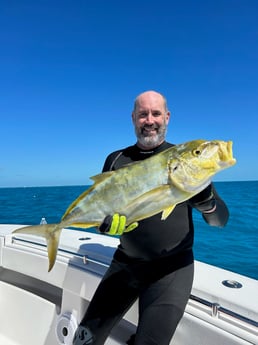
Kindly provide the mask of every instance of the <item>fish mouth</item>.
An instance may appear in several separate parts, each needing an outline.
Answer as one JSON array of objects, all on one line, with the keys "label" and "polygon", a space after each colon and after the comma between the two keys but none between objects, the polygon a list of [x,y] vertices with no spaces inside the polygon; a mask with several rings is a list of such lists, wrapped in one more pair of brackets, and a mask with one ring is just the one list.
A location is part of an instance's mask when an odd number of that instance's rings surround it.
[{"label": "fish mouth", "polygon": [[202,164],[200,161],[199,171],[203,170],[207,173],[200,174],[195,164],[190,164],[186,161],[179,162],[170,168],[172,173],[175,168],[175,170],[179,171],[180,164],[182,163],[180,171],[182,172],[181,177],[177,174],[171,173],[169,174],[170,182],[178,189],[183,191],[187,191],[191,193],[195,193],[205,188],[211,181],[211,176],[218,172],[236,164],[236,160],[233,156],[233,150],[232,152],[233,142],[231,141],[225,141],[216,140],[212,141],[203,143],[203,153],[204,159]]},{"label": "fish mouth", "polygon": [[219,165],[222,167],[226,167],[233,166],[235,163],[236,165],[236,160],[233,156],[233,152],[232,147],[233,149],[233,142],[231,141],[227,141],[229,142],[218,142],[219,148],[219,153],[221,161],[220,161]]}]

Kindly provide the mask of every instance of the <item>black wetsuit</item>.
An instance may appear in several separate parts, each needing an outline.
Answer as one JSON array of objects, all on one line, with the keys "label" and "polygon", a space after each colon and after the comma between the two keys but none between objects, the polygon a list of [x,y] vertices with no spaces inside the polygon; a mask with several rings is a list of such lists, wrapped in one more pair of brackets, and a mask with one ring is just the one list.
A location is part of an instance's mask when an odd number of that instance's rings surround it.
[{"label": "black wetsuit", "polygon": [[[139,226],[133,231],[123,234],[120,238],[120,244],[115,253],[111,265],[98,287],[81,323],[90,329],[94,340],[85,344],[103,345],[112,328],[116,324],[139,296],[139,323],[135,338],[128,343],[140,345],[168,345],[182,316],[191,291],[193,278],[193,254],[192,250],[194,233],[192,217],[192,207],[196,207],[201,211],[210,210],[216,203],[216,210],[209,214],[203,214],[205,221],[212,225],[219,226],[224,226],[228,219],[228,211],[226,206],[215,191],[214,186],[210,186],[189,201],[179,204],[165,221],[161,219],[161,213],[139,222]],[[152,155],[160,152],[173,145],[165,142],[158,147],[150,151],[142,151],[135,145],[119,151],[114,152],[107,157],[104,166],[103,171],[115,170],[129,163],[145,159]]]}]

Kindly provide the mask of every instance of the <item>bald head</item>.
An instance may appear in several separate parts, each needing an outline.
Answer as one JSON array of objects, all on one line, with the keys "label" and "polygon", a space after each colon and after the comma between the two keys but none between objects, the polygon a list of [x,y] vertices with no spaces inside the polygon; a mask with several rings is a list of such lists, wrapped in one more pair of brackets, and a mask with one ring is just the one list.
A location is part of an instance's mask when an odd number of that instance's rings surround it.
[{"label": "bald head", "polygon": [[164,108],[165,113],[166,112],[168,111],[167,107],[167,103],[166,99],[162,94],[152,90],[148,91],[146,91],[142,93],[137,96],[134,103],[134,107],[133,111],[135,112],[137,108],[138,107],[142,104],[146,103],[146,102],[150,103],[150,102],[154,104],[155,103],[163,104]]},{"label": "bald head", "polygon": [[137,144],[140,148],[145,149],[152,149],[160,145],[165,139],[167,127],[169,121],[170,113],[167,108],[166,98],[161,94],[155,91],[146,91],[137,96],[135,100],[134,107],[132,114],[132,119],[135,127],[135,131],[137,138]]}]

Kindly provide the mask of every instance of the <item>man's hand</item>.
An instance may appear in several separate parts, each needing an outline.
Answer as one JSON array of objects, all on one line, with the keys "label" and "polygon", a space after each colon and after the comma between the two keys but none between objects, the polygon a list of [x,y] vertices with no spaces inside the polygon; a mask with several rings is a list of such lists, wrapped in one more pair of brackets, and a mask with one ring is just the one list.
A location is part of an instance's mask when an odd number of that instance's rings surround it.
[{"label": "man's hand", "polygon": [[201,192],[195,196],[188,200],[190,205],[198,210],[203,213],[212,213],[216,208],[216,200],[213,191],[212,185],[211,184],[207,187]]},{"label": "man's hand", "polygon": [[113,235],[121,235],[125,232],[129,232],[133,230],[138,226],[138,225],[137,221],[127,226],[126,225],[126,218],[124,215],[120,215],[116,213],[112,216],[110,215],[106,216],[104,220],[100,226],[99,227],[99,231],[106,234]]}]

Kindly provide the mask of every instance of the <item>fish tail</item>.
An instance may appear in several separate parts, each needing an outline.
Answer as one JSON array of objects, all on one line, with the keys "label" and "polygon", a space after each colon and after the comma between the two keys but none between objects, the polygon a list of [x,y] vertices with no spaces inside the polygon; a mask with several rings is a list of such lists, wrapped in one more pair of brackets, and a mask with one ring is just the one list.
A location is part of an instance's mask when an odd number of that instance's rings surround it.
[{"label": "fish tail", "polygon": [[58,247],[61,231],[63,227],[61,224],[41,224],[43,225],[29,226],[23,227],[16,230],[12,232],[15,233],[30,234],[40,236],[45,238],[47,243],[47,249],[48,253],[49,265],[48,272],[50,272],[54,265],[55,264]]}]

